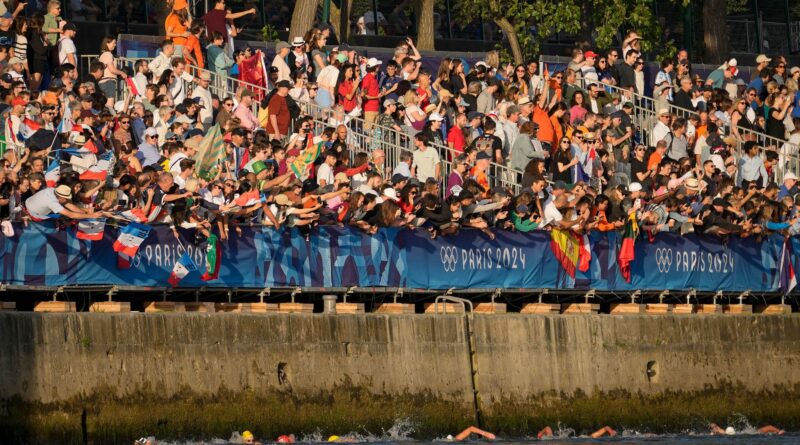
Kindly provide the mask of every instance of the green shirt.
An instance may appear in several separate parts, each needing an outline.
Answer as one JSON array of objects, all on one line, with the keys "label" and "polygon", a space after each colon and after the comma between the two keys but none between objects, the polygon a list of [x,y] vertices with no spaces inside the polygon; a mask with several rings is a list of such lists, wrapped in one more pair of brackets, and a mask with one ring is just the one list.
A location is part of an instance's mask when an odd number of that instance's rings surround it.
[{"label": "green shirt", "polygon": [[[49,14],[44,15],[44,21],[43,28],[44,30],[57,29],[59,28],[59,22],[62,20],[60,16],[58,17],[52,15],[48,13]],[[59,33],[46,32],[46,40],[51,46],[56,45],[59,37]]]}]

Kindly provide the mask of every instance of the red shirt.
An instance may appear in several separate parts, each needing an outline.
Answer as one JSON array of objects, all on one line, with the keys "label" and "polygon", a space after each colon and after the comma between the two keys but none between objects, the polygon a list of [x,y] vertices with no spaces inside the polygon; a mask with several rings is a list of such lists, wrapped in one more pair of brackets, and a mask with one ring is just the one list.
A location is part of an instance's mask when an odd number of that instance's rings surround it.
[{"label": "red shirt", "polygon": [[[379,96],[380,91],[377,79],[374,73],[371,72],[366,74],[362,81],[362,91],[368,96]],[[365,112],[379,112],[380,108],[379,99],[364,99],[363,108]]]},{"label": "red shirt", "polygon": [[464,148],[466,144],[466,140],[462,129],[456,127],[452,127],[448,133],[447,140],[448,144],[451,143],[453,144],[453,150],[460,154],[464,152]]},{"label": "red shirt", "polygon": [[[289,131],[289,126],[291,117],[285,97],[281,96],[278,94],[274,94],[271,98],[268,104],[268,114],[269,118],[267,122],[267,134],[276,134],[287,135]],[[278,128],[274,129],[272,126],[271,115],[275,115]]]},{"label": "red shirt", "polygon": [[355,86],[352,80],[341,82],[337,92],[339,96],[339,103],[342,104],[345,112],[348,113],[354,109],[357,105],[357,95],[353,95],[353,99],[349,100],[345,97],[352,92]]},{"label": "red shirt", "polygon": [[223,36],[224,42],[227,42],[228,36],[226,25],[226,18],[227,11],[218,9],[215,8],[207,12],[203,18],[209,37],[211,36],[213,32],[218,32]]}]

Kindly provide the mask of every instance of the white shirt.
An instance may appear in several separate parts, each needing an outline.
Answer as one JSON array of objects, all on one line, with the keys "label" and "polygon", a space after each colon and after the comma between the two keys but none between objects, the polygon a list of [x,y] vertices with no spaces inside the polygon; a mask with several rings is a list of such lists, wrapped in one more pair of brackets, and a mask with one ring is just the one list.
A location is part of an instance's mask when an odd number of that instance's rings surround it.
[{"label": "white shirt", "polygon": [[145,93],[146,87],[148,83],[146,76],[142,73],[138,73],[133,77],[133,81],[139,93],[138,97],[144,97]]},{"label": "white shirt", "polygon": [[55,194],[55,188],[46,188],[34,194],[25,201],[25,206],[32,217],[39,219],[49,219],[51,214],[63,212],[64,208],[59,202]]},{"label": "white shirt", "polygon": [[191,82],[195,79],[192,75],[186,72],[183,72],[180,78],[175,80],[169,87],[169,93],[172,97],[175,104],[183,102],[186,97],[186,89],[183,82]]},{"label": "white shirt", "polygon": [[68,54],[72,54],[74,58],[76,63],[79,63],[76,56],[76,48],[74,43],[71,38],[62,38],[58,43],[58,58],[60,64],[71,63],[68,58]]},{"label": "white shirt", "polygon": [[416,176],[419,181],[423,183],[429,178],[436,178],[436,166],[439,165],[440,161],[439,155],[435,149],[428,147],[423,151],[418,149],[413,152],[413,167],[416,167]]},{"label": "white shirt", "polygon": [[557,223],[563,220],[563,216],[556,206],[554,200],[550,200],[545,206],[544,210],[544,214],[542,223],[542,227],[546,227],[552,223]]},{"label": "white shirt", "polygon": [[278,67],[278,81],[284,80],[291,81],[291,72],[290,68],[284,59],[284,58],[277,54],[273,59],[271,67]]},{"label": "white shirt", "polygon": [[411,178],[411,172],[408,163],[404,162],[400,162],[394,169],[392,173],[392,177],[396,174],[400,174],[407,178]]},{"label": "white shirt", "polygon": [[654,146],[660,141],[666,137],[670,131],[670,129],[667,125],[660,121],[658,121],[654,127],[652,133],[651,145]]},{"label": "white shirt", "polygon": [[333,170],[330,165],[325,162],[323,162],[320,166],[317,171],[317,181],[318,185],[322,185],[321,181],[323,180],[326,181],[326,185],[332,185],[334,182],[334,175]]},{"label": "white shirt", "polygon": [[173,174],[176,178],[181,171],[180,166],[180,161],[189,157],[183,152],[179,152],[175,154],[170,158],[169,167],[169,172]]},{"label": "white shirt", "polygon": [[153,75],[153,79],[159,79],[164,71],[170,67],[171,58],[166,56],[163,52],[159,52],[156,58],[151,61],[148,66]]}]

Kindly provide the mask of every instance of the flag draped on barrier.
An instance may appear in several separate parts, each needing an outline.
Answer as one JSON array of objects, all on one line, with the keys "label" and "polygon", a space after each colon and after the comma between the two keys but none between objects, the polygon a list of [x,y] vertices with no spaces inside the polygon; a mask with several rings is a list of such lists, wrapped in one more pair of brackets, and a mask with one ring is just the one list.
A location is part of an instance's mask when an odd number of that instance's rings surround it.
[{"label": "flag draped on barrier", "polygon": [[141,244],[147,239],[152,227],[145,225],[132,222],[120,229],[119,236],[113,246],[113,250],[118,253],[118,267],[125,269],[130,267],[132,259],[137,253]]},{"label": "flag draped on barrier", "polygon": [[206,272],[202,275],[201,280],[206,281],[216,280],[218,278],[221,262],[222,253],[221,244],[218,238],[215,234],[211,234],[208,238],[208,243],[206,253]]},{"label": "flag draped on barrier", "polygon": [[591,258],[591,254],[589,240],[585,235],[581,235],[569,230],[553,229],[551,232],[551,248],[554,255],[564,270],[571,278],[575,278],[576,270],[583,272],[588,270]]},{"label": "flag draped on barrier", "polygon": [[631,283],[631,273],[630,266],[635,258],[635,240],[639,234],[638,225],[634,211],[629,216],[625,223],[622,242],[618,254],[618,263],[621,275],[622,275],[626,282]]},{"label": "flag draped on barrier", "polygon": [[780,291],[785,295],[789,294],[796,286],[797,284],[793,262],[794,256],[792,246],[791,239],[787,239],[783,244],[783,247],[781,253],[779,269]]}]

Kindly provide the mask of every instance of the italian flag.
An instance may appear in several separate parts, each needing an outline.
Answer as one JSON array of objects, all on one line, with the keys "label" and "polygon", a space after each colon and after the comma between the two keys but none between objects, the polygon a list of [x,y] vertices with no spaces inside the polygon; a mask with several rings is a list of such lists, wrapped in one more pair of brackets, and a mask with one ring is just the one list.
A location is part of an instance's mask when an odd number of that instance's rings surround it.
[{"label": "italian flag", "polygon": [[630,265],[633,261],[635,257],[635,249],[634,251],[635,240],[639,234],[638,224],[636,219],[635,212],[631,212],[624,226],[623,237],[621,245],[618,252],[618,264],[623,277],[629,284],[631,281],[631,276]]}]

